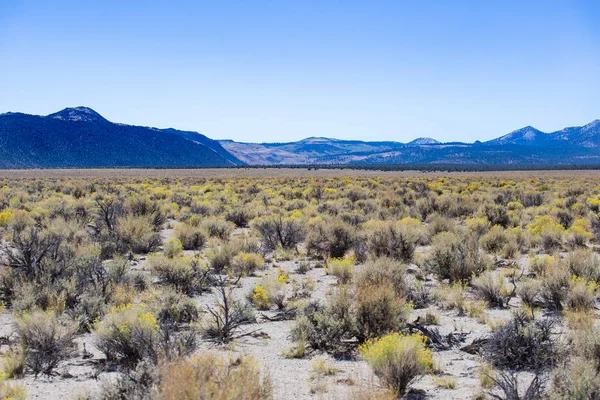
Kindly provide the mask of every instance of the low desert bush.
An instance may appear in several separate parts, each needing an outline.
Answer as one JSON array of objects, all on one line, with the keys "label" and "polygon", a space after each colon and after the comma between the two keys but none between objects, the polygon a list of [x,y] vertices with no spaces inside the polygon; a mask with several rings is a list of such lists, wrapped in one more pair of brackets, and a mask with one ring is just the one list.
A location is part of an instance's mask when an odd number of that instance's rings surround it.
[{"label": "low desert bush", "polygon": [[181,255],[183,251],[183,247],[181,242],[178,239],[174,238],[169,238],[166,242],[163,247],[163,254],[169,258],[173,258]]},{"label": "low desert bush", "polygon": [[353,246],[355,242],[355,236],[354,232],[356,228],[352,227],[338,219],[334,219],[330,221],[325,221],[320,219],[315,221],[311,221],[307,227],[306,246],[309,253],[313,253],[320,257],[343,258],[346,254]]},{"label": "low desert bush", "polygon": [[312,302],[298,312],[291,334],[292,340],[298,344],[302,344],[311,350],[339,354],[345,353],[354,347],[351,342],[355,334],[355,324],[351,309],[352,305],[352,301],[348,288],[338,288],[326,306],[316,302]]},{"label": "low desert bush", "polygon": [[331,258],[326,261],[325,268],[328,275],[336,276],[339,284],[347,284],[351,282],[354,275],[354,271],[356,262],[354,258]]},{"label": "low desert bush", "polygon": [[597,363],[578,357],[569,362],[558,366],[553,372],[551,388],[549,392],[549,399],[554,400],[577,400],[600,399],[600,374],[597,368]]},{"label": "low desert bush", "polygon": [[181,257],[169,258],[159,254],[154,254],[148,257],[148,265],[152,272],[159,278],[161,282],[179,291],[189,295],[200,293],[208,288],[209,275],[207,266],[199,259],[185,256]]},{"label": "low desert bush", "polygon": [[208,259],[210,267],[218,274],[222,274],[231,267],[233,259],[238,252],[238,248],[230,244],[223,244],[219,247],[212,247],[207,251],[206,255]]},{"label": "low desert bush", "polygon": [[496,225],[489,231],[481,237],[480,241],[482,248],[488,252],[498,254],[508,243],[508,238],[503,227]]},{"label": "low desert bush", "polygon": [[539,277],[545,276],[547,270],[554,266],[559,262],[555,257],[548,255],[542,255],[540,256],[535,256],[529,259],[529,271]]},{"label": "low desert bush", "polygon": [[263,244],[265,249],[273,250],[281,246],[284,250],[294,249],[304,238],[304,230],[302,224],[297,220],[290,217],[286,218],[279,216],[269,216],[260,218],[254,221],[253,226],[259,232],[263,239]]},{"label": "low desert bush", "polygon": [[553,310],[562,310],[564,304],[568,297],[571,285],[571,277],[568,270],[558,263],[555,263],[546,270],[541,280],[541,296],[546,308]]},{"label": "low desert bush", "polygon": [[286,290],[287,275],[280,273],[278,274],[270,274],[263,277],[249,295],[249,300],[258,308],[262,310],[267,310],[274,306],[281,310],[284,309],[287,303],[287,288]]},{"label": "low desert bush", "polygon": [[390,332],[396,332],[401,330],[407,321],[411,310],[410,304],[402,297],[397,296],[394,287],[389,283],[379,285],[363,286],[357,289],[355,304],[356,312],[356,327],[359,340],[364,340],[382,336]]},{"label": "low desert bush", "polygon": [[418,334],[407,336],[397,333],[392,333],[381,338],[368,341],[363,344],[359,347],[360,354],[371,367],[375,373],[382,381],[386,385],[393,390],[400,396],[405,394],[410,384],[420,377],[427,373],[432,367],[432,352],[426,348],[426,338]]},{"label": "low desert bush", "polygon": [[265,263],[264,258],[260,254],[243,252],[239,252],[232,260],[231,265],[232,270],[236,276],[244,276],[253,275],[256,270],[263,268]]},{"label": "low desert bush", "polygon": [[155,350],[160,328],[157,319],[145,304],[129,304],[112,308],[109,312],[95,327],[97,348],[105,354],[108,360],[120,363],[129,366],[133,366],[143,359],[147,358],[156,361],[157,357]]},{"label": "low desert bush", "polygon": [[160,324],[173,324],[190,323],[199,319],[200,314],[196,303],[189,297],[179,292],[172,290],[167,290],[158,294],[154,300],[153,308],[157,308],[157,319]]},{"label": "low desert bush", "polygon": [[202,220],[201,224],[201,228],[211,237],[218,238],[225,241],[228,240],[235,226],[230,222],[212,217]]},{"label": "low desert bush", "polygon": [[241,206],[243,207],[234,207],[227,212],[225,216],[226,220],[233,223],[237,227],[247,227],[249,222],[254,218],[254,214],[249,208]]},{"label": "low desert bush", "polygon": [[471,231],[480,236],[483,235],[490,229],[491,225],[487,217],[483,216],[483,217],[471,218],[465,219],[465,224]]},{"label": "low desert bush", "polygon": [[566,300],[567,305],[572,309],[580,310],[593,309],[597,295],[598,284],[594,281],[587,281],[583,278],[574,277],[571,279],[571,283]]},{"label": "low desert bush", "polygon": [[368,260],[358,270],[355,277],[355,282],[357,287],[368,286],[375,286],[387,284],[391,284],[393,287],[397,296],[406,296],[409,292],[408,285],[405,280],[406,274],[406,266],[401,261],[386,257],[382,257],[374,259]]},{"label": "low desert bush", "polygon": [[206,242],[206,238],[200,227],[196,227],[185,223],[180,223],[175,226],[173,233],[176,238],[182,243],[183,249],[188,250],[198,250],[202,248]]},{"label": "low desert bush", "polygon": [[525,305],[532,309],[536,307],[538,303],[538,297],[541,291],[541,285],[540,281],[533,279],[526,279],[518,284],[517,289],[517,293]]},{"label": "low desert bush", "polygon": [[572,252],[570,252],[564,260],[565,265],[572,275],[588,280],[592,280],[600,283],[600,261],[596,255],[590,250],[577,249]]},{"label": "low desert bush", "polygon": [[445,309],[456,309],[459,315],[463,315],[466,310],[466,302],[465,297],[466,285],[459,283],[455,283],[451,285],[441,285],[434,290],[433,293],[434,298],[438,301],[441,307]]},{"label": "low desert bush", "polygon": [[564,229],[562,225],[556,222],[549,216],[545,215],[543,216],[536,216],[533,221],[526,226],[527,231],[535,238],[539,239],[544,249],[547,253],[558,249],[562,244],[562,238],[564,233]]},{"label": "low desert bush", "polygon": [[445,232],[437,235],[433,238],[432,249],[430,254],[426,262],[426,266],[428,270],[434,273],[442,280],[447,279],[451,282],[468,281],[486,268],[488,262],[479,251],[479,246],[476,237],[469,236],[463,237],[453,233]]},{"label": "low desert bush", "polygon": [[75,350],[74,340],[76,331],[76,325],[69,320],[62,319],[52,311],[32,311],[34,312],[25,313],[18,318],[16,325],[25,361],[25,366],[36,375],[42,374],[50,376],[59,365],[59,364],[73,355]]},{"label": "low desert bush", "polygon": [[154,226],[149,216],[135,216],[129,215],[117,220],[117,225],[116,230],[119,236],[119,240],[124,250],[136,253],[148,253],[154,251],[160,246],[161,242],[160,235],[154,231]]},{"label": "low desert bush", "polygon": [[413,261],[416,243],[419,238],[419,234],[407,223],[399,222],[383,221],[372,224],[369,239],[369,251],[376,257],[387,257],[407,262]]},{"label": "low desert bush", "polygon": [[179,360],[166,366],[162,374],[158,398],[166,400],[177,399],[206,399],[223,400],[234,399],[257,400],[267,400],[272,398],[272,386],[268,375],[261,374],[260,367],[255,359],[248,356],[237,358],[222,358],[210,353]]},{"label": "low desert bush", "polygon": [[142,360],[132,369],[125,371],[113,379],[102,382],[99,392],[96,396],[85,394],[80,397],[76,397],[72,400],[129,400],[156,399],[158,393],[157,386],[160,380],[160,372],[158,367],[150,360]]},{"label": "low desert bush", "polygon": [[550,319],[539,319],[535,320],[523,312],[516,312],[511,320],[491,333],[484,348],[484,359],[495,367],[514,370],[537,370],[551,367],[556,359],[557,349],[554,327],[555,323]]},{"label": "low desert bush", "polygon": [[477,296],[486,301],[492,306],[504,307],[506,300],[508,296],[504,278],[501,274],[496,274],[492,271],[486,271],[479,276],[474,278],[472,281],[472,285]]},{"label": "low desert bush", "polygon": [[585,227],[580,225],[574,225],[565,231],[565,241],[568,245],[576,247],[582,247],[586,246],[587,242],[593,237],[593,234],[585,229]]}]

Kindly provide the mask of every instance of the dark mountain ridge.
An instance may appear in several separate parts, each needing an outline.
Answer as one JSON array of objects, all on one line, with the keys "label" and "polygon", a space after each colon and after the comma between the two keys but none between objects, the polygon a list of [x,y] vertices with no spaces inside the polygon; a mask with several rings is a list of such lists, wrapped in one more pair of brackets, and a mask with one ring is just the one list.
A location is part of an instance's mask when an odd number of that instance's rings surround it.
[{"label": "dark mountain ridge", "polygon": [[211,166],[216,167],[242,165],[243,163],[224,149],[218,142],[194,132],[185,132],[172,129],[161,129],[113,123],[107,120],[90,108],[85,107],[65,108],[67,109],[45,116],[38,116],[19,113],[0,114],[0,168],[81,168],[104,167],[198,167]]}]

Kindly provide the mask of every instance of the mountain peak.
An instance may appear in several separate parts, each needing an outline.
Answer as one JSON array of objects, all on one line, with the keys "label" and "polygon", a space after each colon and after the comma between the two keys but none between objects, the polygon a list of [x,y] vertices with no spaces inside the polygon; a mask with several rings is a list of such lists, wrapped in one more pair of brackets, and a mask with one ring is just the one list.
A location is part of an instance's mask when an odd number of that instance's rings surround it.
[{"label": "mountain peak", "polygon": [[74,121],[105,121],[107,120],[98,113],[92,109],[84,106],[77,107],[71,108],[66,108],[56,113],[51,114],[46,117],[56,119]]},{"label": "mountain peak", "polygon": [[426,137],[420,137],[409,142],[408,144],[420,145],[424,145],[439,144],[440,142],[432,138]]}]

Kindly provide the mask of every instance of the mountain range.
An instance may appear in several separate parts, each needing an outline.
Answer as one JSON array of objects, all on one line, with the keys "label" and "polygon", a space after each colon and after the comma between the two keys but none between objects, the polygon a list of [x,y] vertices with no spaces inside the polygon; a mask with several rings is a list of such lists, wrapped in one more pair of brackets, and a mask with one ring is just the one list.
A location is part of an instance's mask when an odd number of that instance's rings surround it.
[{"label": "mountain range", "polygon": [[14,113],[0,114],[0,168],[72,168],[151,167],[166,168],[209,167],[230,167],[248,165],[381,164],[484,164],[545,165],[600,164],[600,119],[583,126],[566,128],[556,132],[546,133],[529,126],[489,141],[469,143],[455,142],[443,143],[430,138],[419,138],[410,142],[341,140],[321,137],[312,137],[295,142],[279,143],[247,143],[228,140],[213,140],[197,132],[136,126],[110,122],[92,109],[85,107],[74,107],[45,116]]}]

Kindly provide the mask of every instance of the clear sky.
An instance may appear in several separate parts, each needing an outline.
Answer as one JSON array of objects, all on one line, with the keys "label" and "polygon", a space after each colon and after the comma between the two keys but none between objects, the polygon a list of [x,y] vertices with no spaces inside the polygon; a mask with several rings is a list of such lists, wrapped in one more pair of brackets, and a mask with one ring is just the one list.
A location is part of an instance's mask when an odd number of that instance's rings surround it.
[{"label": "clear sky", "polygon": [[529,124],[547,132],[600,119],[600,1],[484,1],[403,1],[249,0],[237,1],[94,1],[0,0],[0,112],[15,111],[45,115],[69,106],[87,105],[112,121],[140,125],[196,130],[212,138],[229,138],[242,141],[289,141],[311,136],[323,136],[347,139],[408,141],[421,136],[460,141],[488,140]]}]

